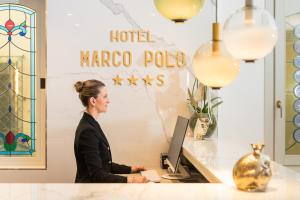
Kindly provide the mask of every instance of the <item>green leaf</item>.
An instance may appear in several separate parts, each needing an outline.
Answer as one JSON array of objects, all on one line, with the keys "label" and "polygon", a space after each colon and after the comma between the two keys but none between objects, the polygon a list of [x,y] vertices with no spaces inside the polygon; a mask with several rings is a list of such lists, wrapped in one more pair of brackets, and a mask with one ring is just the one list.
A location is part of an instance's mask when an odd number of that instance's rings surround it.
[{"label": "green leaf", "polygon": [[218,99],[221,99],[221,97],[214,97],[216,98],[212,98],[211,101],[212,102]]},{"label": "green leaf", "polygon": [[204,105],[206,103],[207,93],[207,86],[204,86],[204,92],[203,99]]},{"label": "green leaf", "polygon": [[188,88],[188,93],[190,101],[190,103],[195,110],[197,107],[197,103],[194,98],[193,95],[192,95],[190,90]]},{"label": "green leaf", "polygon": [[213,107],[217,104],[219,104],[216,106],[221,105],[219,103],[221,102],[222,104],[223,102],[224,101],[220,101],[212,104],[212,108]]},{"label": "green leaf", "polygon": [[212,106],[212,109],[218,106],[224,102],[222,101],[221,101],[217,103]]},{"label": "green leaf", "polygon": [[208,103],[205,103],[202,109],[203,114],[204,113],[208,113]]},{"label": "green leaf", "polygon": [[192,89],[192,93],[194,93],[195,86],[197,82],[197,79],[195,78]]},{"label": "green leaf", "polygon": [[191,101],[192,97],[192,95],[189,88],[188,89],[189,100]]},{"label": "green leaf", "polygon": [[208,107],[206,107],[202,109],[202,113],[208,113]]}]

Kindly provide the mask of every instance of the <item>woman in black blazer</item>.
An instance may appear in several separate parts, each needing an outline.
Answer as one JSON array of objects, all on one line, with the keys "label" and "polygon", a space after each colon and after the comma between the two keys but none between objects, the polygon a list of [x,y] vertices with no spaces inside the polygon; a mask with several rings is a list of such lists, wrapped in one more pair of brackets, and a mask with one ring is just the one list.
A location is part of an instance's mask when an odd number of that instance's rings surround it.
[{"label": "woman in black blazer", "polygon": [[100,113],[106,112],[109,101],[106,88],[104,84],[97,80],[88,80],[83,82],[79,81],[74,85],[75,89],[79,93],[79,97],[82,103],[86,108],[82,118],[79,123],[76,132],[74,146],[77,168],[77,172],[75,182],[79,183],[143,183],[148,181],[144,176],[132,176],[126,177],[114,174],[126,174],[138,172],[144,170],[144,167],[140,166],[133,166],[131,167],[124,165],[117,164],[113,162],[110,147],[108,141],[96,119]]}]

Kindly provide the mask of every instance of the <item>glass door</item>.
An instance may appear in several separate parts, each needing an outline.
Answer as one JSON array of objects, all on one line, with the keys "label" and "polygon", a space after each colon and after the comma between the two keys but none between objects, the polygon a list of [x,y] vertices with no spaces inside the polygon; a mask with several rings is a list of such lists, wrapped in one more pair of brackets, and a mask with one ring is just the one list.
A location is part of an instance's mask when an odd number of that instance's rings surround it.
[{"label": "glass door", "polygon": [[275,52],[275,105],[276,109],[275,116],[275,160],[286,165],[300,165],[300,1],[294,0],[288,0],[284,1],[276,0],[275,7],[276,19],[278,23],[280,34],[279,40]]}]

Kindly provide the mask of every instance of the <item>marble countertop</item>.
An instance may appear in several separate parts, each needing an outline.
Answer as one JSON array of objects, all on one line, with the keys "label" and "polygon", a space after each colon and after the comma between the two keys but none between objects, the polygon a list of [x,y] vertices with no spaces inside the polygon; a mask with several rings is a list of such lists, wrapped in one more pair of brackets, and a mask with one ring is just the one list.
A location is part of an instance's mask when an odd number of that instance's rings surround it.
[{"label": "marble countertop", "polygon": [[168,183],[158,184],[154,183],[140,184],[39,184],[5,183],[0,184],[0,200],[58,200],[62,199],[71,200],[99,200],[103,199],[118,200],[130,200],[143,199],[147,200],[168,199],[176,199],[180,200],[191,199],[207,199],[222,200],[226,199],[237,200],[245,199],[266,200],[266,199],[279,200],[287,199],[292,200],[300,200],[300,174],[289,169],[274,162],[272,164],[273,176],[266,191],[254,193],[240,191],[235,188],[232,178],[232,168],[236,161],[242,156],[247,153],[251,153],[251,147],[240,147],[236,144],[224,141],[220,143],[216,140],[195,141],[190,138],[186,138],[183,148],[184,154],[188,154],[192,159],[193,164],[199,164],[199,170],[205,175],[212,179],[214,183]]},{"label": "marble countertop", "polygon": [[[222,183],[229,187],[235,188],[232,176],[232,169],[235,164],[241,157],[245,155],[253,152],[250,145],[247,147],[241,146],[238,143],[234,144],[229,141],[223,141],[221,142],[216,139],[200,140],[196,140],[196,141],[192,138],[186,138],[183,147],[183,151],[184,155],[188,155],[190,158],[189,160],[195,165],[199,165],[198,169],[210,182],[217,183]],[[287,192],[291,188],[300,187],[300,174],[290,169],[275,162],[271,162],[272,174],[272,178],[268,185],[268,190],[278,190],[278,191],[282,188],[286,188]],[[300,193],[299,198],[300,200]]]}]

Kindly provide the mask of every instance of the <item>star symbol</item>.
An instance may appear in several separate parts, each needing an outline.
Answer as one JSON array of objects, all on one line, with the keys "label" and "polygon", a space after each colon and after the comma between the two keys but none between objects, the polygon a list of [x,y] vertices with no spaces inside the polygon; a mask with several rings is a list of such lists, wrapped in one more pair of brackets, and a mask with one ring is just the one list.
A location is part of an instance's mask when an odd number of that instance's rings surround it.
[{"label": "star symbol", "polygon": [[144,83],[147,87],[147,85],[152,85],[152,83],[151,83],[153,79],[148,75],[144,78],[143,79]]},{"label": "star symbol", "polygon": [[133,74],[130,78],[127,78],[129,82],[130,85],[135,85],[135,86],[138,84],[136,83],[138,79],[136,77],[135,78]]},{"label": "star symbol", "polygon": [[114,79],[113,77],[114,83],[114,85],[121,85],[122,84],[121,81],[124,80],[120,77],[119,76],[118,74]]}]

